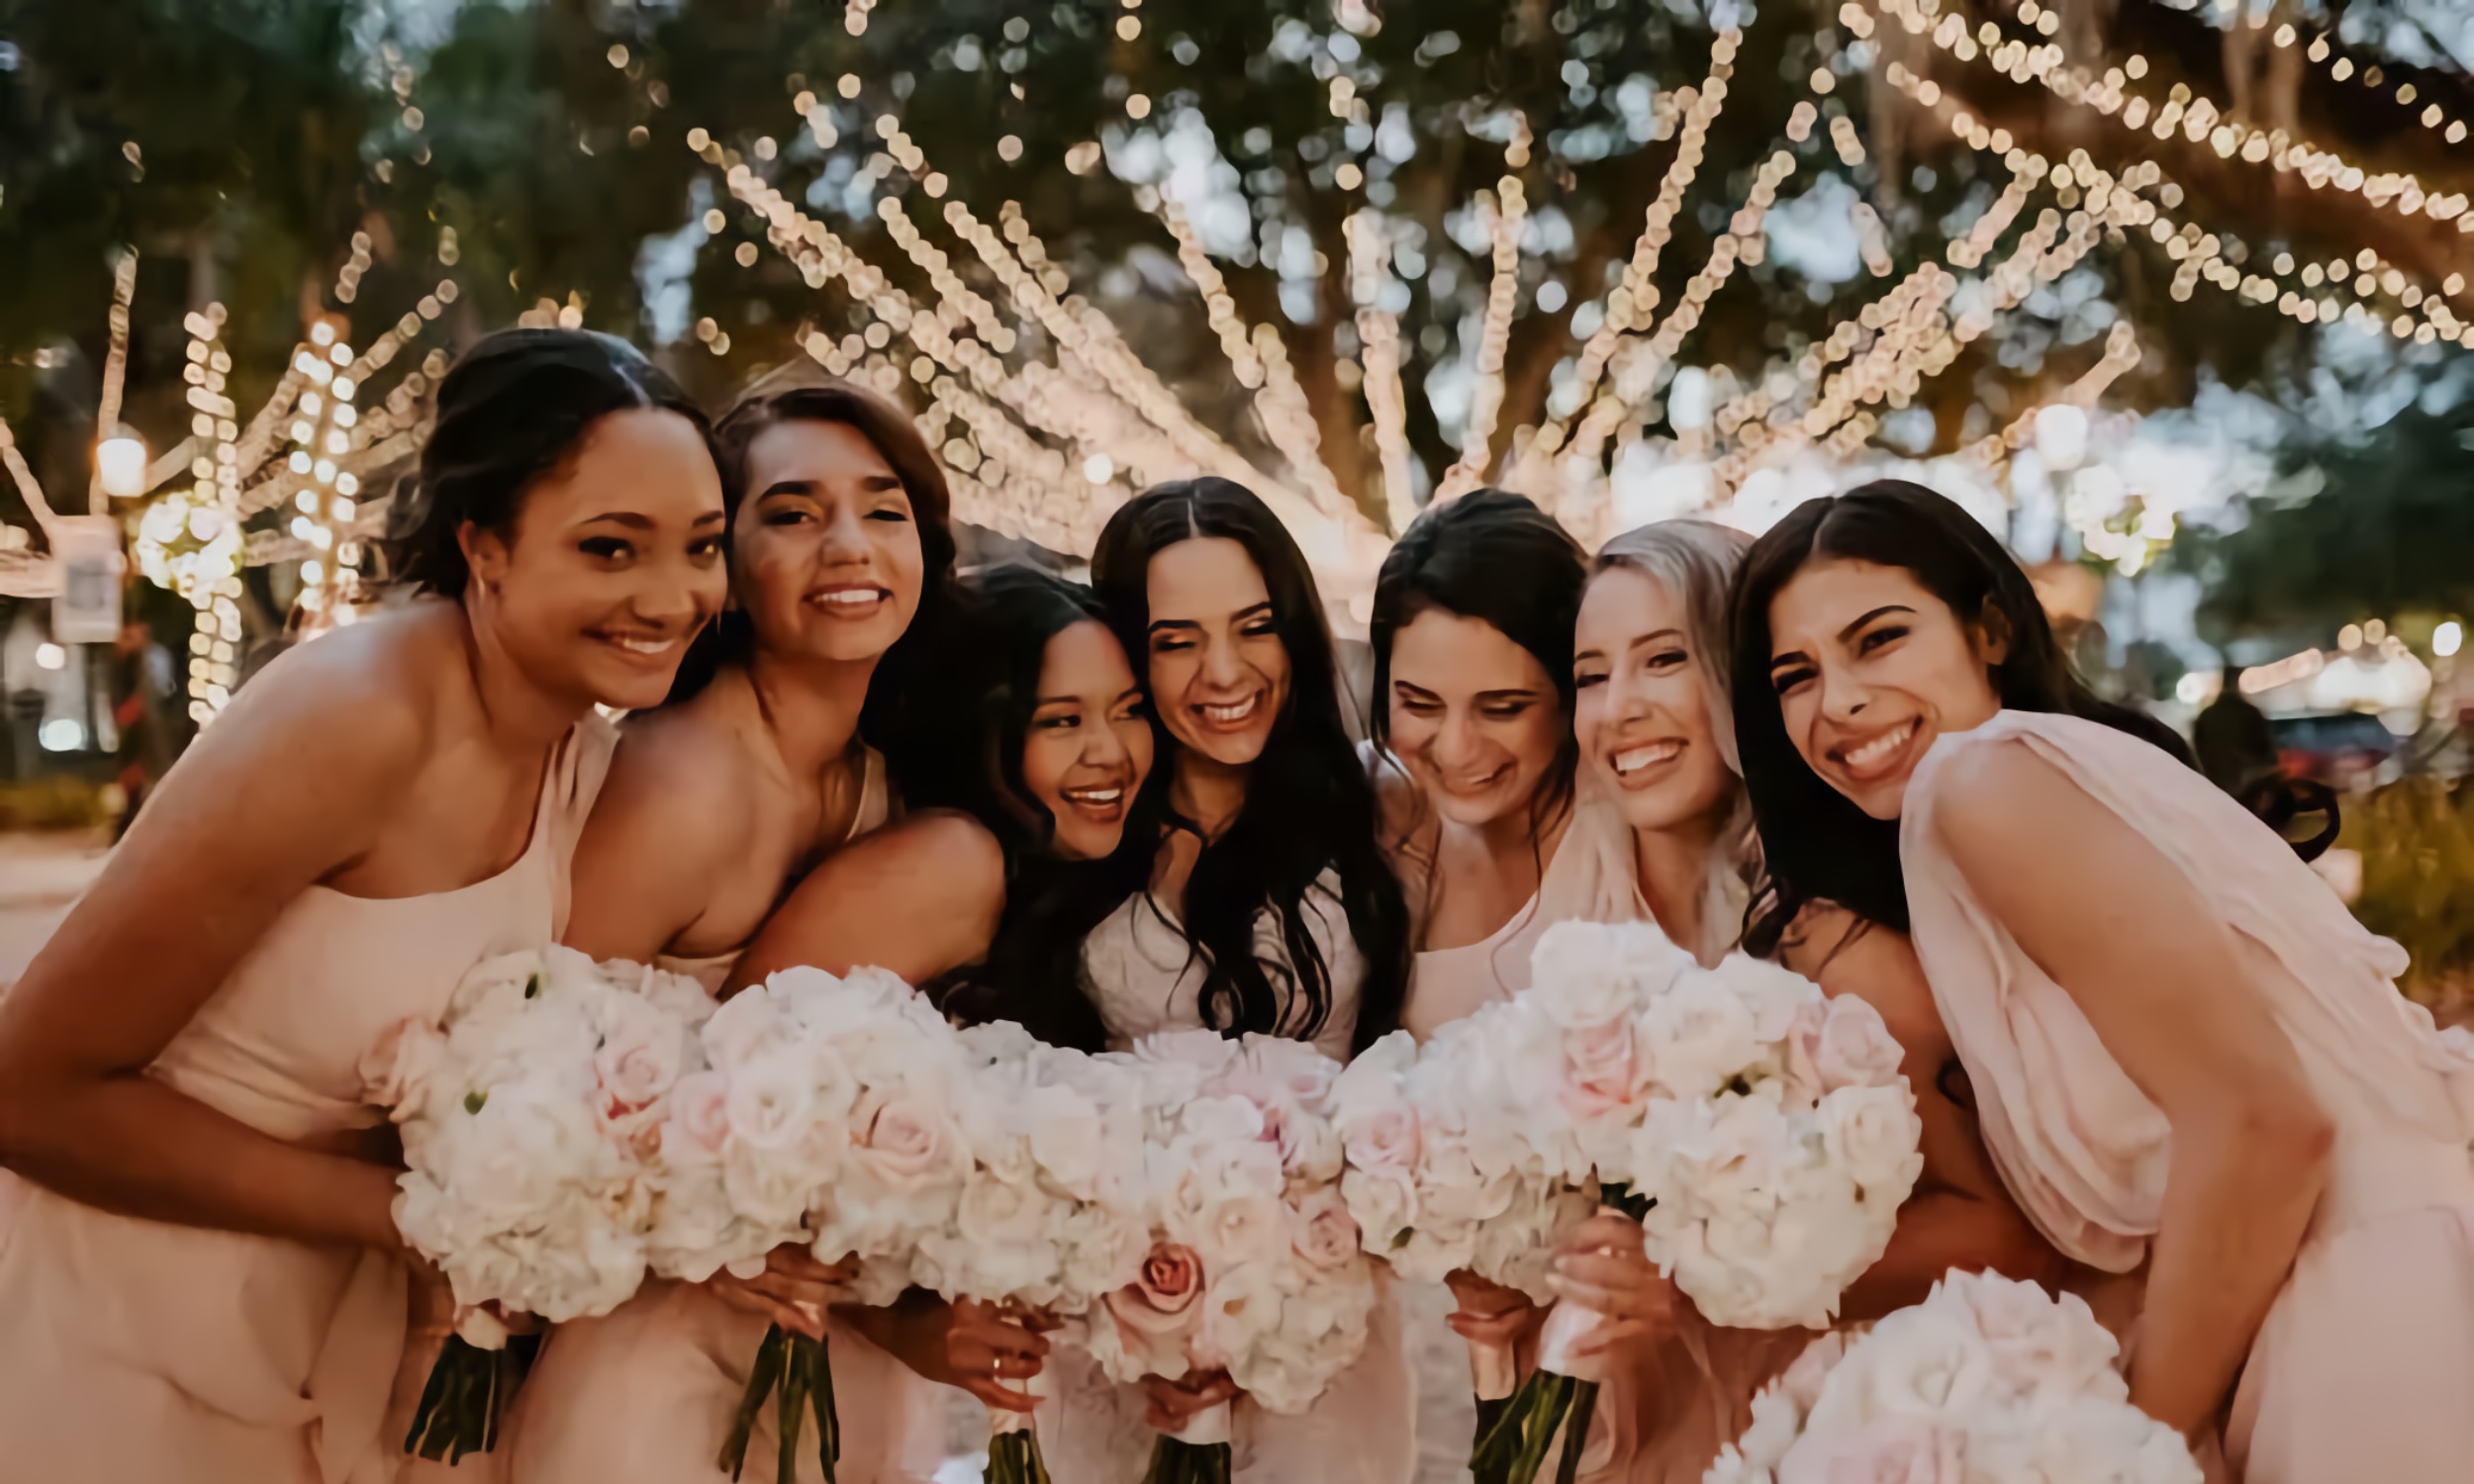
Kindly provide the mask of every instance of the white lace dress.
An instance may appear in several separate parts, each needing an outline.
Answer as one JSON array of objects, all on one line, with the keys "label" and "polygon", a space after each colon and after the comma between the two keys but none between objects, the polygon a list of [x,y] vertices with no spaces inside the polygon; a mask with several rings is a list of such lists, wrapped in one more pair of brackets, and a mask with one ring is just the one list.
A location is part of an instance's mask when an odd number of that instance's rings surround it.
[{"label": "white lace dress", "polygon": [[[1385,1275],[1364,1354],[1304,1415],[1272,1415],[1241,1399],[1234,1410],[1232,1446],[1235,1484],[1408,1484],[1415,1466],[1415,1386],[1404,1344],[1397,1297]],[[1084,974],[1114,1047],[1121,1049],[1147,1034],[1199,1027],[1198,994],[1204,974],[1167,906],[1145,893],[1131,897],[1095,929],[1084,947]],[[1042,1453],[1054,1477],[1082,1484],[1138,1484],[1157,1436],[1144,1422],[1144,1400],[1139,1387],[1112,1385],[1081,1350],[1060,1345],[1049,1358],[1053,1397],[1037,1419]],[[1366,966],[1350,933],[1335,875],[1328,871],[1304,899],[1309,931],[1330,976],[1332,1008],[1312,1040],[1330,1056],[1348,1058]],[[1268,912],[1258,926],[1256,954],[1267,963],[1286,962],[1280,935]]]}]

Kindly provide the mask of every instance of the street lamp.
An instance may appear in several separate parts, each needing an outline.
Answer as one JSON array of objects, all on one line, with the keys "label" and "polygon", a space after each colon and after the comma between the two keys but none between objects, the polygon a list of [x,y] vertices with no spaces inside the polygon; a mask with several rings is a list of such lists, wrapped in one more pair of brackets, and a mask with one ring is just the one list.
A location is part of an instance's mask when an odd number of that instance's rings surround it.
[{"label": "street lamp", "polygon": [[134,498],[144,493],[148,458],[145,444],[132,431],[124,427],[115,429],[98,443],[96,454],[96,464],[99,481],[104,493],[115,498]]}]

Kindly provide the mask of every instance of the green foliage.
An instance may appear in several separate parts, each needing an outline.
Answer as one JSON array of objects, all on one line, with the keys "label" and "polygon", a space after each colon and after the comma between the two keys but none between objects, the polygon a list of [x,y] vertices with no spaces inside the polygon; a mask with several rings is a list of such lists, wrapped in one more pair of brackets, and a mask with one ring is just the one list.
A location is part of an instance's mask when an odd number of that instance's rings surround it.
[{"label": "green foliage", "polygon": [[2395,622],[2415,612],[2474,614],[2474,404],[2436,413],[2411,406],[2369,437],[2305,445],[2290,456],[2289,467],[2315,495],[2298,503],[2255,507],[2245,527],[2225,536],[2192,535],[2177,557],[2202,573],[2210,589],[2200,619],[2216,636],[2296,628],[2326,629],[2373,615]]},{"label": "green foliage", "polygon": [[2442,1010],[2474,997],[2474,788],[2445,785],[2430,779],[2407,779],[2348,805],[2340,845],[2361,853],[2363,882],[2353,910],[2365,926],[2404,945],[2413,960],[2404,987],[2410,995]]}]

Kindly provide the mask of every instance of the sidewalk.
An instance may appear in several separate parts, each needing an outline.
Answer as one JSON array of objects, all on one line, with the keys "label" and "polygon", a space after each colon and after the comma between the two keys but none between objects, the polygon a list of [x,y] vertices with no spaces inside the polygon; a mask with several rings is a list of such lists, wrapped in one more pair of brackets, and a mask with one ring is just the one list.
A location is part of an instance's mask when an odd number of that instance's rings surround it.
[{"label": "sidewalk", "polygon": [[108,833],[94,832],[0,834],[0,984],[16,979],[100,872],[110,853]]}]

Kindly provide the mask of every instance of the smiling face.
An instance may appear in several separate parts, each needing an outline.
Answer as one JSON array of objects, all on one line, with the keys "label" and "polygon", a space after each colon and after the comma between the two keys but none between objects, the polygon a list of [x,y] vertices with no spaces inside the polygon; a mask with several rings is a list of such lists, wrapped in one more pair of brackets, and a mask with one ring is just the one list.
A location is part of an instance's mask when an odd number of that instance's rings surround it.
[{"label": "smiling face", "polygon": [[862,431],[845,423],[803,418],[780,422],[758,433],[746,450],[747,492],[732,528],[740,599],[749,609],[760,646],[782,654],[840,662],[870,661],[880,656],[905,631],[920,602],[925,564],[917,523],[907,494],[892,466]]},{"label": "smiling face", "polygon": [[1566,729],[1556,684],[1532,654],[1489,623],[1429,605],[1391,637],[1387,727],[1389,744],[1443,817],[1466,826],[1481,826],[1528,807],[1557,762]]},{"label": "smiling face", "polygon": [[460,535],[475,583],[466,600],[475,619],[542,689],[621,710],[660,704],[691,640],[719,608],[727,590],[721,555],[725,519],[718,476],[701,430],[676,413],[638,408],[615,413],[594,421],[567,459],[524,491],[512,529],[504,535],[467,524]]},{"label": "smiling face", "polygon": [[1903,568],[1825,557],[1806,565],[1780,589],[1770,605],[1771,643],[1770,678],[1790,742],[1818,776],[1875,819],[1898,818],[1908,779],[1938,735],[1977,728],[2001,707],[1988,668],[2004,659],[2001,638],[1963,621]]},{"label": "smiling face", "polygon": [[1640,831],[1673,830],[1728,808],[1740,784],[1722,753],[1713,727],[1712,693],[1707,666],[1714,658],[1694,654],[1684,606],[1665,584],[1630,566],[1609,566],[1592,580],[1583,597],[1575,629],[1575,730],[1584,764],[1611,790],[1628,825]]},{"label": "smiling face", "polygon": [[1036,704],[1025,739],[1021,773],[1029,792],[1054,818],[1053,849],[1068,860],[1095,860],[1114,853],[1129,809],[1151,767],[1155,745],[1144,696],[1120,645],[1103,623],[1089,619],[1071,624],[1048,640],[1043,657]]},{"label": "smiling face", "polygon": [[1150,560],[1146,573],[1149,619],[1147,664],[1151,696],[1163,724],[1177,741],[1200,755],[1228,767],[1246,767],[1260,757],[1288,698],[1292,669],[1286,647],[1279,635],[1265,579],[1242,543],[1223,537],[1195,537],[1161,548]]}]

